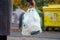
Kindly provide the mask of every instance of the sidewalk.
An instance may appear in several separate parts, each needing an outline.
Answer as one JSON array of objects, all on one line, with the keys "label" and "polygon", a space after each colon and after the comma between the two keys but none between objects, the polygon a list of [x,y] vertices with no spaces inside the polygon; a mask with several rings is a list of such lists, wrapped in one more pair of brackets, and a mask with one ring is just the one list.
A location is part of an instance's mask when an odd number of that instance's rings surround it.
[{"label": "sidewalk", "polygon": [[60,39],[53,39],[45,38],[41,38],[29,37],[12,37],[8,36],[7,39],[8,40],[60,40]]},{"label": "sidewalk", "polygon": [[7,40],[60,40],[60,32],[44,32],[41,34],[35,36],[27,37],[22,36],[20,32],[21,32],[19,29],[18,24],[13,24],[11,27],[10,34],[11,35],[7,37]]}]

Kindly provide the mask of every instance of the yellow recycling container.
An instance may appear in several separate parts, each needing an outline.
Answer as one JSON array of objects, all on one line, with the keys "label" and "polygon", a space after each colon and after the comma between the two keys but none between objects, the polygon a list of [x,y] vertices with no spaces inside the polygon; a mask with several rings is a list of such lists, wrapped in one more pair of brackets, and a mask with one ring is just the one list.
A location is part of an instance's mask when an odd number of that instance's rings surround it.
[{"label": "yellow recycling container", "polygon": [[43,7],[44,19],[44,27],[60,27],[60,5],[48,5],[50,6],[45,6]]}]

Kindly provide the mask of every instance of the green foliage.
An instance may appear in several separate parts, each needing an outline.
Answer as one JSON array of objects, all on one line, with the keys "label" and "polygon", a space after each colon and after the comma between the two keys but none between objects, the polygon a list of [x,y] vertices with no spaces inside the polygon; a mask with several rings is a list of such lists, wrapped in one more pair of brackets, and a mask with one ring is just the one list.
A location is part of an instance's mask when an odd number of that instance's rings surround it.
[{"label": "green foliage", "polygon": [[47,4],[51,1],[49,0],[44,0],[43,3],[44,1],[44,6],[49,5]]},{"label": "green foliage", "polygon": [[14,11],[17,7],[17,5],[13,4],[13,9]]},{"label": "green foliage", "polygon": [[48,4],[50,0],[35,0],[37,8],[40,10],[42,10],[42,7],[48,5]]},{"label": "green foliage", "polygon": [[38,7],[43,6],[43,0],[35,0],[37,8]]}]

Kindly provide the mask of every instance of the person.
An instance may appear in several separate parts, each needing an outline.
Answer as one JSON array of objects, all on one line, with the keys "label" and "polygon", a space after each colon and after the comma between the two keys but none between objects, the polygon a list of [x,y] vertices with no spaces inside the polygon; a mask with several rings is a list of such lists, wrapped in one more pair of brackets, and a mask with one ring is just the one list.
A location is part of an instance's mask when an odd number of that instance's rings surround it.
[{"label": "person", "polygon": [[17,23],[19,27],[20,31],[21,29],[22,25],[21,27],[22,23],[22,17],[25,12],[24,10],[23,10],[18,6],[16,10],[14,12],[17,16]]},{"label": "person", "polygon": [[[23,20],[22,33],[23,35],[34,35],[39,33],[42,32],[41,25],[40,21],[41,21],[37,11],[36,12],[35,5],[35,1],[33,0],[25,0],[30,3],[30,6],[27,11],[24,15],[24,19],[26,20]],[[33,20],[34,20],[34,21],[33,22]],[[28,21],[28,22],[27,23],[27,21]],[[31,34],[29,34],[29,33],[30,33]]]},{"label": "person", "polygon": [[19,20],[20,15],[26,11],[23,10],[18,6],[14,12],[17,16]]}]

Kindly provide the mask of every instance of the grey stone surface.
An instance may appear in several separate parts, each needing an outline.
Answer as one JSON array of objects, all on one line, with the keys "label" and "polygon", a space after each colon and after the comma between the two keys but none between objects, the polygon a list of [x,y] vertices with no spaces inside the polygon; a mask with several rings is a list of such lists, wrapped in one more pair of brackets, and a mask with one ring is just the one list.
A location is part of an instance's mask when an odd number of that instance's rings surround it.
[{"label": "grey stone surface", "polygon": [[60,40],[60,39],[56,39],[46,38],[41,38],[29,37],[7,37],[7,40]]},{"label": "grey stone surface", "polygon": [[15,37],[31,37],[42,38],[49,38],[60,39],[60,33],[58,32],[44,32],[37,35],[25,36],[24,36],[19,32],[12,32],[11,31],[10,36]]}]

